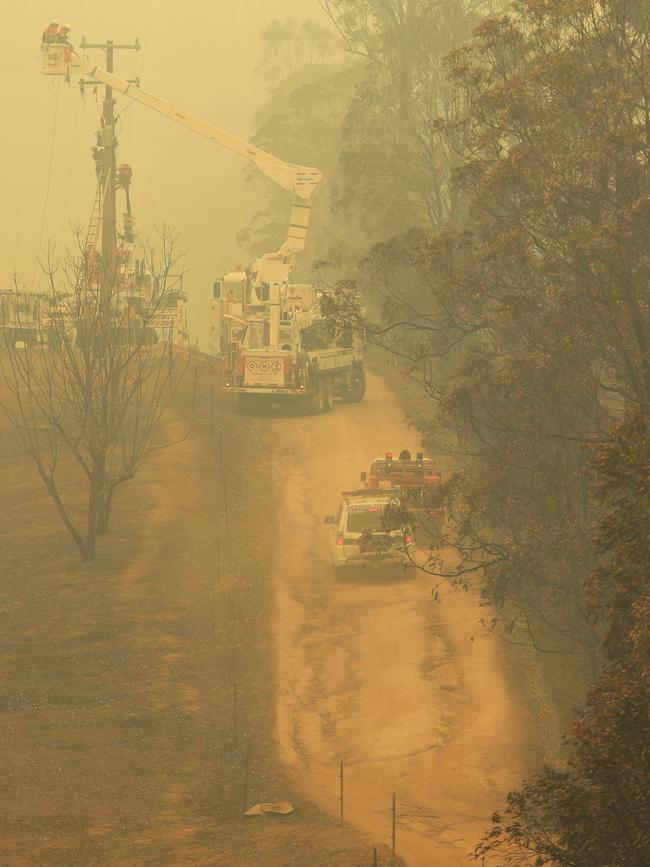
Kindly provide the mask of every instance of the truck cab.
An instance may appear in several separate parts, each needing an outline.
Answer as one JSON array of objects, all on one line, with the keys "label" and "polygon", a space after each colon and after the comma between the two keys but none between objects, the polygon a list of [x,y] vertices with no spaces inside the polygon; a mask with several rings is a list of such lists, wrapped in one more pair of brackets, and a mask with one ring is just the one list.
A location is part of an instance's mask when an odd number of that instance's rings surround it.
[{"label": "truck cab", "polygon": [[388,451],[383,458],[377,458],[371,463],[369,475],[362,473],[362,479],[370,489],[377,489],[395,487],[403,488],[410,487],[427,487],[436,486],[441,483],[441,475],[435,469],[432,459],[426,457],[420,452],[416,453],[416,458],[412,460],[411,453],[407,450],[403,450],[396,459],[393,452]]},{"label": "truck cab", "polygon": [[268,408],[271,404],[287,401],[299,401],[303,409],[316,414],[332,410],[336,396],[349,403],[362,400],[365,390],[365,374],[361,347],[358,341],[342,344],[332,323],[321,314],[317,295],[310,285],[270,284],[268,300],[256,306],[249,305],[249,313],[238,341],[231,344],[225,365],[225,392],[238,394],[241,408]]}]

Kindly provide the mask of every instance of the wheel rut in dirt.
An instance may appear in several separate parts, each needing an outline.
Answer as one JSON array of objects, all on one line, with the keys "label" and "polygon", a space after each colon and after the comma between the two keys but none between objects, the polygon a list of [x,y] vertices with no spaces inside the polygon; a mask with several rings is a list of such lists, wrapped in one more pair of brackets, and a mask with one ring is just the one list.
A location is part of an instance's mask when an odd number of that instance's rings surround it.
[{"label": "wheel rut in dirt", "polygon": [[418,447],[418,435],[404,423],[393,392],[377,377],[370,374],[365,402],[357,405],[337,405],[329,416],[314,418],[276,416],[269,420],[282,452],[290,456],[277,476],[280,492],[277,554],[272,573],[275,587],[275,647],[277,671],[277,735],[280,752],[295,781],[309,797],[335,815],[339,809],[339,762],[344,761],[346,821],[385,842],[390,839],[391,793],[397,794],[397,849],[411,867],[456,867],[487,827],[490,815],[519,777],[523,749],[520,708],[509,693],[501,647],[481,634],[479,621],[482,616],[476,593],[445,586],[441,605],[432,602],[431,579],[421,573],[392,580],[373,577],[335,581],[331,572],[324,515],[335,510],[342,490],[354,487],[371,460],[389,449]]}]

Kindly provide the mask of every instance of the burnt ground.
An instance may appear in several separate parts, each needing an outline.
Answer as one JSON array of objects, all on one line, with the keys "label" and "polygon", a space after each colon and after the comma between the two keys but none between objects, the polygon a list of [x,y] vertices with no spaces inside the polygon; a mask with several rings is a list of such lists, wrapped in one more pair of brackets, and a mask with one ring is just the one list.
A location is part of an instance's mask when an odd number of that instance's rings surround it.
[{"label": "burnt ground", "polygon": [[[3,750],[0,785],[1,863],[10,867],[42,865],[232,865],[238,867],[355,867],[371,863],[372,844],[293,795],[276,758],[273,734],[274,661],[271,638],[272,591],[269,572],[278,513],[270,466],[286,460],[270,426],[257,425],[251,440],[248,424],[220,394],[219,379],[210,361],[197,356],[178,391],[167,433],[182,442],[155,455],[117,497],[111,533],[102,541],[96,563],[81,564],[43,486],[4,416],[0,416],[0,576],[0,722]],[[250,763],[247,804],[283,798],[294,800],[298,810],[289,818],[242,819],[246,755]],[[83,508],[80,483],[71,467],[63,465],[67,494],[77,512]],[[188,418],[193,430],[185,437]]]}]

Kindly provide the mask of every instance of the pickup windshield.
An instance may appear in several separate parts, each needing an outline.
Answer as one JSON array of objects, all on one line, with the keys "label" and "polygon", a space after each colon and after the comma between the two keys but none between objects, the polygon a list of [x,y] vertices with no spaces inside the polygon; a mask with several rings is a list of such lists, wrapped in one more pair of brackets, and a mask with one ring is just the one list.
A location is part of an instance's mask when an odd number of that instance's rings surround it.
[{"label": "pickup windshield", "polygon": [[385,508],[384,506],[370,506],[368,507],[353,507],[348,511],[347,520],[347,532],[353,533],[374,532],[386,532],[389,528],[386,527],[383,520]]}]

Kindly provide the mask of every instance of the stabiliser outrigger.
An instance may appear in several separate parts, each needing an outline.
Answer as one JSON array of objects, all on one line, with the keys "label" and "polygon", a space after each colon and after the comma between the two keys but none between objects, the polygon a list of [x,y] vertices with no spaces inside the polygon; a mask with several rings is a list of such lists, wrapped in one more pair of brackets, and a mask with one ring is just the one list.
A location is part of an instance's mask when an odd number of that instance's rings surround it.
[{"label": "stabiliser outrigger", "polygon": [[365,393],[365,373],[360,342],[352,336],[342,344],[330,331],[322,316],[312,286],[295,286],[289,283],[289,276],[294,267],[296,254],[304,249],[310,220],[311,198],[323,178],[319,169],[287,163],[199,117],[177,107],[173,104],[106,70],[92,60],[80,57],[70,43],[43,43],[43,73],[67,77],[74,75],[105,85],[250,161],[264,174],[293,195],[287,238],[278,250],[261,256],[252,267],[254,278],[241,301],[240,319],[241,333],[236,342],[228,342],[225,353],[225,391],[239,394],[243,407],[263,405],[279,400],[299,398],[312,412],[328,411],[337,395],[348,401],[360,401]]}]

